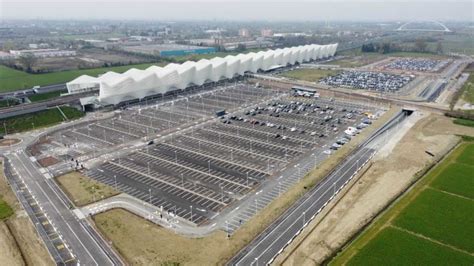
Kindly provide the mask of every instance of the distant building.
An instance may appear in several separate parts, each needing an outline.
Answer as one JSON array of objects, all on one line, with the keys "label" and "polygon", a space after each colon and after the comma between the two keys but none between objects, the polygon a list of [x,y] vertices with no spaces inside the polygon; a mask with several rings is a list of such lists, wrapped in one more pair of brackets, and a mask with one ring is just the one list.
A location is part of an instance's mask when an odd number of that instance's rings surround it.
[{"label": "distant building", "polygon": [[6,52],[0,51],[0,60],[12,59],[15,57],[11,54]]},{"label": "distant building", "polygon": [[206,54],[215,53],[216,51],[215,47],[192,46],[188,45],[168,44],[156,44],[154,45],[150,45],[128,46],[124,46],[121,48],[125,51],[144,54],[155,55],[164,57],[171,56],[179,56],[197,54]]},{"label": "distant building", "polygon": [[250,37],[250,31],[248,29],[244,28],[243,28],[239,30],[239,36],[242,37]]},{"label": "distant building", "polygon": [[10,50],[10,54],[14,56],[15,57],[19,57],[23,55],[30,54],[35,55],[33,56],[41,58],[52,57],[67,57],[76,56],[76,51],[69,50],[49,49],[30,49],[28,50]]},{"label": "distant building", "polygon": [[261,32],[261,36],[264,37],[272,37],[273,35],[273,31],[270,29],[262,29]]}]

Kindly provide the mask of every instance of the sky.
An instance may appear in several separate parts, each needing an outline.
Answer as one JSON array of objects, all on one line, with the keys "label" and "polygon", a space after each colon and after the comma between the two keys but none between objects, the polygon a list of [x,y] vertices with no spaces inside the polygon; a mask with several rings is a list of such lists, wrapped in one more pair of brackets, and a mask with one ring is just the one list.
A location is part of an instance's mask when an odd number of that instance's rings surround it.
[{"label": "sky", "polygon": [[242,21],[327,21],[345,20],[370,21],[399,21],[428,20],[451,21],[455,20],[474,21],[474,1],[467,0],[378,0],[283,0],[274,1],[266,0],[94,0],[0,0],[0,18],[5,19],[78,19],[83,20],[100,19],[141,20],[222,20],[229,21],[233,20]]}]

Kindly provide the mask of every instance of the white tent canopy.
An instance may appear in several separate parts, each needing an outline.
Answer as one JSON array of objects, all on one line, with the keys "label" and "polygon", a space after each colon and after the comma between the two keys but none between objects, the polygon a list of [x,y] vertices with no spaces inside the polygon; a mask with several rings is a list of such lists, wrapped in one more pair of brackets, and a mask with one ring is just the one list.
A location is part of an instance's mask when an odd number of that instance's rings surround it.
[{"label": "white tent canopy", "polygon": [[214,81],[218,81],[224,78],[231,78],[237,75],[242,75],[246,72],[256,72],[259,70],[268,70],[277,65],[295,64],[328,57],[334,55],[338,44],[322,45],[313,44],[288,48],[264,51],[256,53],[240,54],[233,56],[227,56],[223,58],[217,57],[210,60],[203,59],[197,62],[189,61],[182,64],[169,64],[164,67],[152,66],[144,70],[140,70],[133,68],[121,74],[113,72],[108,72],[99,77],[93,77],[85,75],[78,77],[67,84],[68,92],[73,93],[85,90],[85,88],[99,86],[99,101],[108,104],[117,104],[125,100],[131,99],[142,98],[147,96],[166,92],[175,89],[183,89],[191,85],[201,85],[208,80]]}]

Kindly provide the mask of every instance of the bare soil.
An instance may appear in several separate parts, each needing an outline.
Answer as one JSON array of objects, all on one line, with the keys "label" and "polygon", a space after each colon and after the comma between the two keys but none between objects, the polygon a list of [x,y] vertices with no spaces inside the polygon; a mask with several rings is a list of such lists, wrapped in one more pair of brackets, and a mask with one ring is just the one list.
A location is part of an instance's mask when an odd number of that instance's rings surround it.
[{"label": "bare soil", "polygon": [[60,186],[66,193],[76,206],[83,206],[105,198],[107,198],[119,194],[119,192],[109,186],[93,180],[79,172],[70,172],[70,173],[57,177],[56,180]]},{"label": "bare soil", "polygon": [[0,224],[0,260],[3,265],[25,265],[24,261],[21,255],[21,253],[12,235],[9,230],[8,226],[2,221]]},{"label": "bare soil", "polygon": [[324,218],[313,221],[301,235],[286,250],[275,262],[275,264],[292,265],[319,265],[343,245],[378,213],[382,209],[414,180],[416,173],[428,165],[434,162],[435,158],[428,155],[425,151],[431,151],[438,159],[458,143],[459,137],[454,135],[458,134],[474,136],[474,129],[453,124],[451,119],[440,115],[430,114],[419,120],[401,139],[388,155],[377,156],[372,165],[348,191]]},{"label": "bare soil", "polygon": [[[3,200],[9,204],[14,209],[15,214],[0,224],[0,265],[54,265],[53,261],[42,241],[37,234],[31,221],[21,206],[6,180],[3,173],[3,161],[1,161],[0,182],[0,194]],[[8,232],[5,228],[9,228]],[[7,242],[9,244],[2,245]]]},{"label": "bare soil", "polygon": [[0,140],[0,146],[8,146],[13,145],[20,142],[20,140],[18,139],[4,139]]},{"label": "bare soil", "polygon": [[38,163],[43,167],[47,167],[55,164],[59,162],[59,160],[53,157],[49,156],[48,157],[42,158],[38,160]]}]

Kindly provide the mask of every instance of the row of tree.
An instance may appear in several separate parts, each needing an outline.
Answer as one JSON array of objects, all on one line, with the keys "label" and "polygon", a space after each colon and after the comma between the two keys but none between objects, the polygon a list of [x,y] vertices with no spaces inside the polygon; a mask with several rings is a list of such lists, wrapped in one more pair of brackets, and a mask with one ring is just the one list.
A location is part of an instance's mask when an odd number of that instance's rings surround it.
[{"label": "row of tree", "polygon": [[443,53],[443,48],[441,42],[437,43],[435,51],[431,51],[428,49],[428,45],[426,41],[422,39],[418,39],[412,44],[404,44],[388,42],[378,43],[370,43],[362,45],[361,50],[363,52],[378,52],[384,54],[395,52],[420,52],[422,53],[435,52],[439,54]]}]

